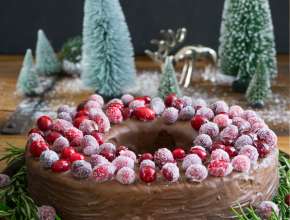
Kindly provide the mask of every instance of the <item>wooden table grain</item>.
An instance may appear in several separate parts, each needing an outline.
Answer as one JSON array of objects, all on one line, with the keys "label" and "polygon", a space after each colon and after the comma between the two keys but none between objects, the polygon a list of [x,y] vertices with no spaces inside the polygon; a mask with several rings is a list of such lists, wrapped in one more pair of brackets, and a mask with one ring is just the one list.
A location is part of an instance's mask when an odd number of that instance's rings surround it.
[{"label": "wooden table grain", "polygon": [[[2,127],[4,123],[15,109],[20,100],[20,98],[15,95],[15,86],[18,74],[21,67],[23,56],[17,55],[3,56],[3,54],[0,58],[0,127]],[[282,85],[288,85],[288,88],[290,88],[289,72],[289,55],[278,55],[279,70],[279,74],[277,80]],[[4,150],[8,143],[21,147],[25,146],[25,135],[0,135],[0,154],[2,154]],[[138,70],[155,70],[159,68],[158,66],[145,57],[136,57],[136,65]],[[290,135],[286,136],[278,136],[278,145],[281,150],[290,154]]]}]

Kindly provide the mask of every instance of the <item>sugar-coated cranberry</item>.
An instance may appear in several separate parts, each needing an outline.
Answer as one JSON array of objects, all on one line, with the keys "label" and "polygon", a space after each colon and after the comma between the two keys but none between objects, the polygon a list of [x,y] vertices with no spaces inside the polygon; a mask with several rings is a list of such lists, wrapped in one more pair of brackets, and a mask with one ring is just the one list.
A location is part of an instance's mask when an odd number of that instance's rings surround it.
[{"label": "sugar-coated cranberry", "polygon": [[77,160],[73,162],[71,166],[71,172],[72,176],[78,179],[84,179],[90,177],[92,173],[92,168],[90,163],[84,160]]},{"label": "sugar-coated cranberry", "polygon": [[260,217],[262,217],[262,219],[270,219],[273,214],[273,211],[278,217],[279,215],[279,209],[278,207],[274,202],[270,201],[264,201],[260,203],[256,210]]},{"label": "sugar-coated cranberry", "polygon": [[84,148],[88,146],[94,146],[98,148],[99,148],[99,145],[97,141],[94,137],[95,136],[89,135],[85,135],[82,139],[81,146]]},{"label": "sugar-coated cranberry", "polygon": [[155,112],[151,109],[147,107],[139,107],[135,109],[133,115],[134,113],[134,115],[138,120],[143,121],[151,121],[155,119],[156,117]]},{"label": "sugar-coated cranberry", "polygon": [[108,161],[112,162],[115,158],[116,156],[114,152],[109,151],[105,149],[101,151],[100,154],[101,155],[107,159]]},{"label": "sugar-coated cranberry", "polygon": [[110,163],[101,163],[94,167],[92,175],[93,180],[94,180],[99,183],[111,180],[114,176],[114,174],[116,170],[115,166]]},{"label": "sugar-coated cranberry", "polygon": [[151,100],[151,97],[147,96],[142,96],[138,97],[135,97],[134,100],[142,100],[146,103],[144,104],[150,104]]},{"label": "sugar-coated cranberry", "polygon": [[130,184],[134,183],[136,178],[135,171],[132,169],[128,167],[124,167],[119,170],[118,170],[116,175],[116,179],[119,183],[127,185]]},{"label": "sugar-coated cranberry", "polygon": [[229,162],[230,160],[229,154],[224,150],[220,149],[215,149],[217,150],[212,151],[211,156],[211,160],[223,160]]},{"label": "sugar-coated cranberry", "polygon": [[162,117],[165,123],[168,124],[172,124],[176,122],[178,118],[178,111],[177,109],[173,107],[168,107],[170,108],[166,108],[162,114]]},{"label": "sugar-coated cranberry", "polygon": [[271,130],[268,128],[262,128],[258,130],[257,135],[259,141],[267,144],[271,149],[275,148],[275,147],[277,144],[277,137],[275,133]]},{"label": "sugar-coated cranberry", "polygon": [[191,147],[189,152],[191,153],[189,154],[195,154],[203,161],[205,161],[207,157],[207,153],[205,149],[201,146],[193,146],[195,147]]},{"label": "sugar-coated cranberry", "polygon": [[53,131],[48,131],[45,135],[45,140],[46,140],[49,145],[50,143],[50,145],[54,143],[55,140],[61,136],[62,136],[59,132]]},{"label": "sugar-coated cranberry", "polygon": [[255,111],[251,110],[245,110],[242,115],[242,119],[243,117],[246,121],[247,120],[251,117],[257,117],[257,113]]},{"label": "sugar-coated cranberry", "polygon": [[56,119],[53,124],[52,126],[52,130],[55,131],[60,132],[58,133],[64,134],[69,128],[73,127],[72,123],[69,122],[65,120],[61,119]]},{"label": "sugar-coated cranberry", "polygon": [[133,114],[134,110],[127,107],[125,108],[124,108],[120,111],[122,111],[123,120],[127,120],[127,119],[131,118],[132,114]]},{"label": "sugar-coated cranberry", "polygon": [[182,169],[185,170],[191,165],[194,164],[202,164],[202,161],[198,155],[194,154],[191,154],[187,155],[184,159],[182,163]]},{"label": "sugar-coated cranberry", "polygon": [[11,179],[8,175],[4,174],[0,174],[0,187],[2,188],[7,186],[11,184]]},{"label": "sugar-coated cranberry", "polygon": [[208,174],[208,172],[205,166],[201,164],[192,164],[194,165],[190,165],[186,170],[185,175],[187,179],[191,182],[201,182],[207,178]]},{"label": "sugar-coated cranberry", "polygon": [[216,115],[219,114],[228,113],[229,109],[229,107],[226,102],[225,102],[221,100],[219,101],[217,101],[211,105],[211,108]]},{"label": "sugar-coated cranberry", "polygon": [[57,138],[54,142],[52,146],[52,149],[57,152],[61,152],[63,149],[70,146],[70,144],[67,138],[66,138],[62,136],[61,136]]},{"label": "sugar-coated cranberry", "polygon": [[199,115],[209,120],[210,120],[214,117],[214,113],[210,108],[206,107],[202,107],[200,108],[196,111],[196,115]]},{"label": "sugar-coated cranberry", "polygon": [[235,106],[231,106],[229,110],[229,117],[232,118],[237,117],[241,117],[243,113],[244,110],[239,106],[237,105],[233,105]]},{"label": "sugar-coated cranberry", "polygon": [[165,180],[166,179],[168,181],[174,183],[172,182],[177,182],[180,176],[180,174],[179,169],[175,163],[167,163],[162,167],[161,172]]},{"label": "sugar-coated cranberry", "polygon": [[98,130],[98,126],[96,122],[92,120],[86,119],[84,120],[83,120],[79,126],[79,130],[83,132],[83,134],[90,134],[92,131],[97,130]]},{"label": "sugar-coated cranberry", "polygon": [[[116,153],[119,157],[121,151],[128,150],[128,147],[124,145],[121,145],[117,147],[116,149]],[[133,159],[133,158],[132,157],[132,159]]]},{"label": "sugar-coated cranberry", "polygon": [[154,111],[156,115],[161,115],[165,109],[165,105],[162,99],[158,97],[154,97],[156,98],[153,98],[150,104],[150,108]]},{"label": "sugar-coated cranberry", "polygon": [[223,160],[213,160],[209,163],[208,167],[208,171],[210,175],[218,177],[221,177],[229,175],[232,171],[232,166],[230,162]]},{"label": "sugar-coated cranberry", "polygon": [[93,154],[95,155],[91,155],[89,162],[90,162],[93,168],[98,165],[106,163],[109,163],[109,161],[104,157],[98,154]]},{"label": "sugar-coated cranberry", "polygon": [[81,150],[82,146],[81,148],[82,144],[82,139],[84,138],[80,137],[77,137],[71,141],[70,144],[71,146],[79,150]]},{"label": "sugar-coated cranberry", "polygon": [[55,220],[56,218],[56,212],[54,208],[50,206],[45,205],[41,205],[43,206],[37,208],[37,216],[39,220]]},{"label": "sugar-coated cranberry", "polygon": [[122,113],[120,109],[116,107],[111,107],[106,109],[106,114],[110,122],[114,124],[118,124],[122,122],[123,121],[123,117]]},{"label": "sugar-coated cranberry", "polygon": [[188,121],[186,120],[191,120],[195,113],[195,111],[193,107],[191,106],[187,106],[183,108],[182,108],[179,113],[179,119],[181,120]]},{"label": "sugar-coated cranberry", "polygon": [[125,106],[128,106],[129,103],[134,100],[134,97],[130,94],[124,94],[121,98],[121,99]]},{"label": "sugar-coated cranberry", "polygon": [[62,150],[61,155],[61,159],[65,159],[68,160],[74,152],[75,153],[76,153],[74,148],[72,147],[66,147]]},{"label": "sugar-coated cranberry", "polygon": [[196,100],[194,97],[192,105],[195,109],[196,110],[197,110],[203,107],[206,107],[207,105],[204,99],[197,98]]},{"label": "sugar-coated cranberry", "polygon": [[33,143],[31,142],[38,141],[44,141],[44,139],[40,134],[36,133],[31,133],[28,137],[27,142],[27,146],[29,146]]},{"label": "sugar-coated cranberry", "polygon": [[135,162],[137,162],[137,156],[136,155],[133,151],[126,149],[119,151],[119,155],[126,156],[130,158]]},{"label": "sugar-coated cranberry", "polygon": [[57,153],[53,151],[48,149],[48,150],[43,151],[40,156],[39,160],[41,165],[42,165],[42,167],[46,168],[50,168],[55,161],[59,160],[59,157]]},{"label": "sugar-coated cranberry", "polygon": [[185,107],[188,106],[192,106],[193,102],[192,98],[188,96],[184,96],[180,99],[183,101]]},{"label": "sugar-coated cranberry", "polygon": [[98,147],[94,145],[90,145],[92,146],[88,146],[84,147],[82,151],[84,155],[89,156],[97,153],[98,151]]},{"label": "sugar-coated cranberry", "polygon": [[252,163],[256,163],[258,159],[259,155],[258,151],[257,150],[254,146],[250,145],[246,145],[242,147],[241,148],[239,152],[240,155],[244,155],[248,157],[250,158],[248,159],[250,159]]},{"label": "sugar-coated cranberry", "polygon": [[106,109],[111,107],[115,107],[120,109],[121,110],[124,106],[124,104],[121,99],[118,99],[116,98],[111,100],[107,103],[106,108]]},{"label": "sugar-coated cranberry", "polygon": [[94,113],[92,117],[91,115],[91,119],[95,121],[97,123],[98,127],[98,131],[102,133],[107,132],[110,128],[110,122],[107,116],[102,112],[98,111],[99,112]]},{"label": "sugar-coated cranberry", "polygon": [[248,145],[252,145],[253,143],[253,142],[252,138],[248,135],[241,135],[241,136],[236,139],[238,140],[236,140],[234,145],[238,150],[242,148],[243,146]]},{"label": "sugar-coated cranberry", "polygon": [[96,101],[92,100],[89,100],[85,103],[84,108],[84,109],[89,111],[91,109],[101,109],[102,107],[100,103]]},{"label": "sugar-coated cranberry", "polygon": [[176,94],[170,94],[166,96],[164,101],[166,106],[167,107],[171,107],[172,106],[174,101],[177,99]]},{"label": "sugar-coated cranberry", "polygon": [[104,143],[104,139],[103,134],[95,130],[91,132],[91,135],[96,139],[100,146],[101,145]]},{"label": "sugar-coated cranberry", "polygon": [[135,110],[137,108],[141,107],[145,107],[145,101],[143,100],[134,100],[130,102],[128,107],[131,109]]},{"label": "sugar-coated cranberry", "polygon": [[155,164],[152,160],[146,159],[144,160],[140,163],[140,169],[141,169],[145,166],[149,166],[155,169],[156,165],[155,167]]},{"label": "sugar-coated cranberry", "polygon": [[92,94],[89,98],[89,100],[97,101],[102,107],[104,104],[104,100],[102,96],[98,94]]},{"label": "sugar-coated cranberry", "polygon": [[58,119],[62,119],[68,121],[68,122],[72,122],[72,118],[70,113],[66,112],[60,112],[62,113],[58,113],[57,117]]},{"label": "sugar-coated cranberry", "polygon": [[159,165],[160,169],[164,164],[170,162],[174,162],[174,158],[170,150],[166,148],[161,148],[157,150],[154,154],[154,160],[158,167]]},{"label": "sugar-coated cranberry", "polygon": [[260,159],[261,158],[265,158],[270,152],[270,147],[266,144],[262,143],[258,141],[254,143],[256,144],[255,145],[257,150],[259,154]]},{"label": "sugar-coated cranberry", "polygon": [[41,140],[35,140],[37,141],[33,141],[30,146],[29,150],[33,157],[39,157],[43,151],[47,150],[49,146],[48,145],[45,141]]},{"label": "sugar-coated cranberry", "polygon": [[210,150],[211,152],[217,149],[221,149],[225,150],[225,146],[226,147],[221,141],[215,141],[212,145],[212,146]]},{"label": "sugar-coated cranberry", "polygon": [[197,136],[194,141],[194,144],[200,146],[204,147],[208,149],[210,149],[212,145],[212,140],[210,136],[206,134],[201,134]]},{"label": "sugar-coated cranberry", "polygon": [[183,108],[185,107],[185,102],[184,104],[183,100],[178,98],[179,99],[174,100],[172,104],[172,108],[173,107],[179,110],[179,111]]},{"label": "sugar-coated cranberry", "polygon": [[114,144],[110,143],[105,143],[101,145],[100,146],[100,150],[99,148],[100,152],[105,151],[111,152],[115,154],[117,149],[116,150],[116,146]]},{"label": "sugar-coated cranberry", "polygon": [[84,160],[85,158],[82,154],[78,153],[72,153],[70,156],[69,161],[72,163],[77,160]]},{"label": "sugar-coated cranberry", "polygon": [[144,153],[140,156],[139,161],[140,162],[142,162],[144,160],[153,160],[153,155],[150,153]]},{"label": "sugar-coated cranberry", "polygon": [[119,156],[115,158],[112,162],[112,163],[116,168],[118,170],[122,168],[123,167],[131,167],[129,168],[134,169],[134,160],[126,156]]},{"label": "sugar-coated cranberry", "polygon": [[143,168],[142,166],[142,170],[141,168],[139,174],[141,180],[145,182],[146,183],[150,183],[156,180],[156,170],[150,166],[144,166]]},{"label": "sugar-coated cranberry", "polygon": [[61,159],[59,160],[58,160],[53,163],[51,168],[53,172],[58,172],[56,173],[64,172],[70,169],[70,165],[68,161],[66,160]]},{"label": "sugar-coated cranberry", "polygon": [[42,136],[44,136],[44,133],[38,128],[34,128],[30,129],[30,131],[28,132],[28,136],[33,133],[37,133]]},{"label": "sugar-coated cranberry", "polygon": [[199,134],[206,134],[210,136],[212,138],[216,138],[214,137],[218,136],[219,132],[219,128],[218,128],[217,124],[216,124],[212,122],[208,122],[206,123],[201,125],[200,129],[199,130]]},{"label": "sugar-coated cranberry", "polygon": [[85,110],[80,110],[82,111],[78,111],[75,116],[75,118],[82,117],[88,117],[89,115],[89,111]]},{"label": "sugar-coated cranberry", "polygon": [[236,149],[232,146],[228,145],[229,146],[226,146],[224,150],[227,152],[230,157],[231,158],[232,158],[238,155],[238,153]]},{"label": "sugar-coated cranberry", "polygon": [[185,156],[186,154],[184,149],[182,148],[175,148],[172,153],[175,160],[182,160]]},{"label": "sugar-coated cranberry", "polygon": [[215,116],[213,120],[214,124],[215,123],[220,127],[218,128],[222,128],[226,127],[231,124],[232,120],[231,122],[231,119],[229,119],[228,115],[224,114],[219,114]]},{"label": "sugar-coated cranberry", "polygon": [[232,124],[238,127],[239,132],[243,134],[246,134],[251,131],[251,126],[249,122],[242,118],[238,117],[234,117],[232,120]]},{"label": "sugar-coated cranberry", "polygon": [[50,129],[53,123],[51,118],[49,116],[45,115],[40,117],[37,119],[37,124],[38,128],[42,131],[46,131]]},{"label": "sugar-coated cranberry", "polygon": [[239,155],[235,156],[232,160],[232,165],[234,170],[240,172],[245,172],[245,173],[249,172],[251,166],[251,162],[249,158],[247,156],[243,155]]},{"label": "sugar-coated cranberry", "polygon": [[73,121],[73,125],[77,128],[79,128],[83,121],[88,120],[88,117],[86,116],[78,116],[80,117],[76,117]]},{"label": "sugar-coated cranberry", "polygon": [[199,130],[202,124],[203,124],[207,121],[206,118],[202,117],[204,116],[199,115],[195,115],[192,119],[191,121],[191,125],[195,130]]},{"label": "sugar-coated cranberry", "polygon": [[237,137],[239,133],[237,126],[233,125],[229,125],[220,132],[220,139],[226,144],[230,144],[234,142],[234,141]]},{"label": "sugar-coated cranberry", "polygon": [[72,127],[68,129],[65,133],[65,137],[70,141],[71,141],[78,137],[82,138],[83,136],[83,132],[80,130],[74,127]]}]

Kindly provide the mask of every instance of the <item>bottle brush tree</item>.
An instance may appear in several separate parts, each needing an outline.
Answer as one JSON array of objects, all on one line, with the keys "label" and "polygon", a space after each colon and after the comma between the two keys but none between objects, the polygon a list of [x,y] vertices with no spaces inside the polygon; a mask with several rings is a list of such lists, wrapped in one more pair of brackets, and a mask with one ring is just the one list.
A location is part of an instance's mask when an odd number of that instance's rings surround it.
[{"label": "bottle brush tree", "polygon": [[168,95],[174,93],[178,96],[181,96],[181,93],[178,82],[177,83],[176,73],[174,67],[172,63],[172,59],[171,57],[167,57],[162,67],[162,73],[159,86],[158,91],[160,97],[164,98]]},{"label": "bottle brush tree", "polygon": [[38,74],[43,75],[49,76],[54,75],[59,72],[61,71],[61,64],[56,55],[51,45],[46,36],[42,30],[38,30],[38,35],[36,47],[36,70]]},{"label": "bottle brush tree", "polygon": [[251,80],[246,93],[246,98],[248,102],[251,106],[259,108],[259,107],[263,107],[266,99],[268,98],[271,93],[271,88],[269,71],[267,68],[267,64],[264,59],[263,60],[262,57],[258,61],[256,71],[254,75]]},{"label": "bottle brush tree", "polygon": [[84,7],[83,36],[82,61],[82,67],[83,69],[81,77],[85,85],[90,87],[96,89],[96,92],[107,98],[117,97],[121,95],[124,88],[132,84],[135,79],[135,69],[133,49],[128,28],[119,0],[86,0]]},{"label": "bottle brush tree", "polygon": [[33,58],[32,53],[30,49],[29,48],[26,52],[22,66],[22,67],[19,74],[18,80],[16,86],[16,92],[19,94],[26,96],[31,96],[36,95],[36,89],[38,85],[38,79],[35,73],[35,71],[33,65]]},{"label": "bottle brush tree", "polygon": [[233,89],[244,93],[252,77],[256,71],[256,65],[260,55],[265,57],[266,68],[272,78],[276,76],[277,72],[277,67],[276,54],[272,21],[268,0],[245,0],[241,1],[235,0],[225,0],[224,9],[221,27],[219,54],[220,59],[219,63],[222,73],[230,75],[237,76],[237,80],[233,83]]}]

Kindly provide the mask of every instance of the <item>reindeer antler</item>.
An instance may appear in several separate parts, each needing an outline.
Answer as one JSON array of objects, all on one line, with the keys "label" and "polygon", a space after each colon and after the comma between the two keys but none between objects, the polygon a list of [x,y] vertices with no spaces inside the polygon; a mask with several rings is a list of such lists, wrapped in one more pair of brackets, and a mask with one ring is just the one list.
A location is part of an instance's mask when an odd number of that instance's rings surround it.
[{"label": "reindeer antler", "polygon": [[183,43],[186,37],[187,32],[186,28],[181,28],[177,29],[176,33],[171,29],[165,30],[161,30],[160,33],[162,37],[159,41],[159,39],[155,39],[151,40],[151,44],[157,45],[158,48],[156,52],[153,52],[149,50],[145,50],[145,53],[154,61],[160,64],[164,63],[165,59],[175,47],[179,44]]}]

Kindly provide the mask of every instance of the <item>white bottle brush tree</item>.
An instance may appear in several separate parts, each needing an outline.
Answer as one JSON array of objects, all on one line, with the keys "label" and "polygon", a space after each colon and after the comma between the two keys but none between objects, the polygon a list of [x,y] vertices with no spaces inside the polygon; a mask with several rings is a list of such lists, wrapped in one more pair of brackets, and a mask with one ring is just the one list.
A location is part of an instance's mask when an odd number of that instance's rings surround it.
[{"label": "white bottle brush tree", "polygon": [[121,95],[123,90],[132,84],[135,79],[135,69],[133,49],[129,32],[119,0],[86,0],[84,8],[83,35],[82,62],[83,71],[82,72],[81,77],[85,85],[95,89],[98,93],[107,98],[117,97]]},{"label": "white bottle brush tree", "polygon": [[38,33],[36,48],[36,70],[39,75],[50,76],[54,75],[60,72],[61,70],[61,64],[56,55],[51,45],[46,36],[42,30],[39,30]]},{"label": "white bottle brush tree", "polygon": [[263,58],[262,56],[258,61],[256,70],[255,74],[252,78],[248,87],[246,94],[246,98],[249,104],[253,107],[259,108],[264,106],[266,99],[270,97],[271,92],[271,88],[270,77],[269,72],[267,68],[267,64]]},{"label": "white bottle brush tree", "polygon": [[252,77],[256,71],[256,65],[260,55],[265,57],[265,67],[271,78],[275,77],[277,73],[277,67],[276,54],[272,21],[268,0],[244,0],[240,1],[236,0],[225,0],[221,29],[220,44],[219,50],[220,62],[219,64],[222,71],[225,74],[237,76],[237,80],[234,82],[233,87],[235,91],[245,92]]},{"label": "white bottle brush tree", "polygon": [[166,58],[165,62],[162,66],[162,74],[160,80],[158,91],[160,97],[164,98],[168,95],[173,93],[180,97],[181,96],[181,92],[179,86],[176,76],[176,73],[174,67],[172,63],[172,56],[171,58],[170,56]]},{"label": "white bottle brush tree", "polygon": [[38,78],[35,72],[35,70],[33,66],[33,58],[32,53],[30,49],[29,48],[26,52],[22,66],[22,67],[19,74],[18,80],[16,86],[16,92],[21,95],[26,96],[30,96],[37,95],[37,88],[39,84]]}]

